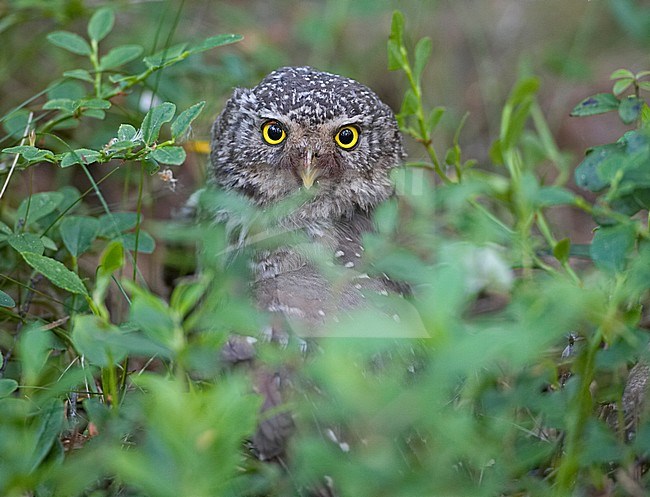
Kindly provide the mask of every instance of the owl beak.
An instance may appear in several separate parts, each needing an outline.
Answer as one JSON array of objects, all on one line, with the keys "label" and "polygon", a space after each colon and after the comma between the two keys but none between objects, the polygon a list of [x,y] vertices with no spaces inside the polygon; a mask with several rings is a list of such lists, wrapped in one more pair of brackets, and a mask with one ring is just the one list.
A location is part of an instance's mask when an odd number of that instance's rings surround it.
[{"label": "owl beak", "polygon": [[313,163],[314,161],[314,156],[313,152],[311,148],[307,148],[304,160],[304,164],[302,169],[299,174],[306,189],[310,189],[319,175],[320,174],[318,168],[314,167]]},{"label": "owl beak", "polygon": [[306,166],[300,173],[300,176],[304,185],[306,189],[310,189],[313,185],[318,175],[318,170],[310,166]]}]

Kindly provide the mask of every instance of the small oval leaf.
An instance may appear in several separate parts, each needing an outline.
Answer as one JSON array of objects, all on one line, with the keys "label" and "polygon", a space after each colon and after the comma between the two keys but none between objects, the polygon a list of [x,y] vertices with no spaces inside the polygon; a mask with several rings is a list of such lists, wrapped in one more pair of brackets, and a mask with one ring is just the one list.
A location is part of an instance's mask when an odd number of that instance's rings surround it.
[{"label": "small oval leaf", "polygon": [[61,223],[59,229],[63,242],[70,254],[77,257],[88,250],[97,236],[99,231],[99,222],[96,218],[81,216],[67,216]]},{"label": "small oval leaf", "polygon": [[112,9],[105,7],[97,10],[92,16],[89,22],[87,31],[90,38],[95,41],[99,42],[108,35],[113,28],[115,17]]},{"label": "small oval leaf", "polygon": [[183,135],[189,127],[192,121],[198,116],[205,106],[205,101],[203,101],[193,105],[181,113],[174,121],[171,125],[172,138],[176,139]]},{"label": "small oval leaf", "polygon": [[20,253],[27,252],[31,252],[41,254],[44,252],[44,245],[40,237],[32,233],[25,232],[11,235],[7,240],[10,246]]},{"label": "small oval leaf", "polygon": [[614,95],[607,93],[600,93],[587,98],[580,102],[572,111],[570,115],[576,117],[580,117],[594,115],[604,113],[618,109],[620,102]]},{"label": "small oval leaf", "polygon": [[146,144],[150,145],[157,140],[161,128],[164,123],[171,121],[174,115],[176,107],[172,102],[165,102],[153,108],[148,112],[143,120],[141,130],[142,128],[143,139]]},{"label": "small oval leaf", "polygon": [[79,55],[91,55],[91,48],[87,41],[80,36],[74,33],[66,31],[56,31],[46,35],[49,42],[59,47]]},{"label": "small oval leaf", "polygon": [[186,154],[184,149],[179,146],[167,146],[165,147],[157,148],[151,153],[151,157],[157,161],[163,164],[174,165],[179,165],[183,164],[186,158]]},{"label": "small oval leaf", "polygon": [[0,290],[0,307],[12,308],[16,306],[15,302],[11,296],[10,296],[6,293]]},{"label": "small oval leaf", "polygon": [[125,45],[111,49],[105,56],[101,58],[100,65],[100,70],[106,71],[104,70],[112,69],[127,63],[135,59],[141,55],[143,51],[142,47],[138,45]]},{"label": "small oval leaf", "polygon": [[42,274],[56,286],[72,293],[88,296],[88,292],[78,275],[71,271],[64,265],[60,262],[56,260],[36,253],[26,252],[21,254],[26,263],[34,269]]}]

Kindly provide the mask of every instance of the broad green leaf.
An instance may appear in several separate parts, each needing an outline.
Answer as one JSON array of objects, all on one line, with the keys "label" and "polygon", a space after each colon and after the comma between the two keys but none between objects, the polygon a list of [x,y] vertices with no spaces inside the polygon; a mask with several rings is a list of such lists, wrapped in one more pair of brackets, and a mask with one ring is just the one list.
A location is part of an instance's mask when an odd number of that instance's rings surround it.
[{"label": "broad green leaf", "polygon": [[622,99],[618,110],[620,119],[626,124],[631,124],[638,119],[642,108],[644,104],[643,100],[635,96],[629,96],[629,97]]},{"label": "broad green leaf", "polygon": [[99,232],[99,222],[96,218],[81,216],[69,216],[64,218],[59,227],[59,229],[64,245],[73,257],[78,257],[89,249]]},{"label": "broad green leaf", "polygon": [[174,165],[179,165],[183,164],[186,158],[186,154],[184,149],[179,146],[167,146],[165,147],[157,148],[149,155],[154,159],[159,162],[163,164]]},{"label": "broad green leaf", "polygon": [[185,54],[185,48],[188,43],[182,43],[177,45],[164,49],[152,55],[148,56],[143,59],[149,69],[156,69],[162,67],[166,64],[168,64]]},{"label": "broad green leaf", "polygon": [[100,228],[99,233],[99,237],[109,238],[113,238],[121,233],[134,228],[137,224],[137,214],[134,212],[116,212],[114,213],[102,215],[99,219]]},{"label": "broad green leaf", "polygon": [[112,275],[116,271],[122,268],[124,264],[124,249],[122,244],[118,241],[112,241],[101,254],[100,261],[100,265],[98,271],[101,275],[108,276]]},{"label": "broad green leaf", "polygon": [[58,248],[57,244],[50,238],[46,236],[41,236],[40,238],[42,242],[45,249],[56,251]]},{"label": "broad green leaf", "polygon": [[63,74],[64,77],[76,79],[86,81],[92,83],[94,82],[94,79],[87,70],[81,69],[75,69],[73,70],[65,71]]},{"label": "broad green leaf", "polygon": [[137,246],[137,251],[143,253],[152,253],[155,248],[155,241],[151,235],[141,229],[138,236],[134,232],[125,233],[122,237],[124,248],[130,251],[135,251]]},{"label": "broad green leaf", "polygon": [[42,108],[45,110],[61,110],[66,112],[73,113],[79,108],[79,101],[74,100],[65,98],[58,98],[47,101]]},{"label": "broad green leaf", "polygon": [[97,316],[91,315],[76,315],[73,319],[71,337],[76,350],[86,358],[90,363],[103,368],[116,364],[123,360],[128,352],[123,344],[123,333],[120,329]]},{"label": "broad green leaf", "polygon": [[636,236],[636,231],[633,225],[629,224],[620,224],[620,225],[600,227],[595,234],[591,245],[590,254],[596,266],[604,270],[611,271],[620,271],[624,269],[626,264],[627,258],[635,244]]},{"label": "broad green leaf", "polygon": [[198,45],[189,47],[187,50],[190,54],[193,54],[205,51],[214,48],[225,45],[234,43],[239,41],[243,39],[243,36],[236,34],[220,34],[208,38]]},{"label": "broad green leaf", "polygon": [[153,108],[148,112],[143,120],[141,130],[142,128],[143,139],[146,144],[149,145],[153,144],[157,139],[161,128],[164,123],[171,121],[174,115],[176,107],[173,103],[165,102]]},{"label": "broad green leaf", "polygon": [[36,322],[32,322],[21,332],[18,344],[18,352],[20,357],[22,370],[22,382],[26,385],[33,385],[37,383],[51,353],[53,340],[50,332],[45,330]]},{"label": "broad green leaf", "polygon": [[194,309],[205,294],[209,287],[211,282],[210,278],[203,276],[190,281],[186,280],[180,282],[175,286],[170,299],[170,307],[182,317],[184,317],[193,309]]},{"label": "broad green leaf", "polygon": [[205,106],[205,101],[203,101],[193,105],[181,113],[171,124],[171,130],[172,138],[175,140],[183,135],[188,129],[192,121],[198,116]]},{"label": "broad green leaf", "polygon": [[134,292],[130,310],[130,320],[138,326],[150,339],[172,351],[177,351],[184,345],[184,338],[181,329],[174,316],[175,314],[161,299],[139,288],[131,287],[131,291]]},{"label": "broad green leaf", "polygon": [[90,38],[95,41],[98,42],[105,38],[109,34],[113,27],[115,19],[113,10],[107,7],[105,7],[97,10],[92,16],[89,22],[87,31]]},{"label": "broad green leaf", "polygon": [[533,200],[533,205],[540,207],[546,207],[560,205],[571,205],[575,203],[576,195],[569,190],[561,187],[553,186],[545,186],[538,189]]},{"label": "broad green leaf", "polygon": [[8,378],[0,379],[0,398],[6,397],[12,394],[18,387],[18,382],[13,379]]},{"label": "broad green leaf", "polygon": [[425,37],[419,40],[415,48],[415,58],[413,72],[415,81],[420,81],[422,73],[428,61],[432,51],[432,41],[430,37]]},{"label": "broad green leaf", "polygon": [[16,305],[14,300],[13,300],[11,296],[1,290],[0,291],[0,307],[12,308]]},{"label": "broad green leaf", "polygon": [[24,199],[21,203],[16,213],[18,221],[23,223],[25,226],[29,226],[39,220],[53,212],[63,202],[64,198],[63,194],[59,192],[40,192],[32,195]]},{"label": "broad green leaf", "polygon": [[35,417],[36,423],[34,427],[37,435],[37,439],[31,459],[32,465],[31,470],[34,472],[51,450],[53,445],[59,438],[63,429],[64,417],[64,407],[62,399],[52,398],[41,407],[37,417]]},{"label": "broad green leaf", "polygon": [[25,109],[19,109],[7,115],[2,122],[2,126],[6,133],[13,138],[18,139],[22,138],[30,119],[29,114]]},{"label": "broad green leaf", "polygon": [[64,168],[76,164],[83,164],[87,165],[98,161],[101,157],[101,153],[98,151],[82,148],[66,153],[61,160],[60,167]]},{"label": "broad green leaf", "polygon": [[100,70],[104,71],[110,69],[123,65],[135,59],[141,55],[144,49],[139,45],[124,45],[111,49],[100,61]]},{"label": "broad green leaf", "polygon": [[626,79],[621,79],[615,82],[612,88],[612,93],[615,95],[619,95],[626,91],[633,83],[635,81],[632,79],[624,78]]},{"label": "broad green leaf", "polygon": [[121,124],[118,130],[118,140],[123,141],[133,141],[137,134],[137,130],[132,125],[126,124]]},{"label": "broad green leaf", "polygon": [[80,100],[79,105],[80,107],[88,109],[109,109],[111,106],[111,102],[107,100],[103,99],[93,98],[88,99]]},{"label": "broad green leaf", "polygon": [[557,260],[563,263],[567,262],[571,251],[571,243],[569,238],[564,238],[556,243],[553,249],[553,254]]},{"label": "broad green leaf", "polygon": [[596,147],[588,151],[586,157],[578,166],[575,171],[575,177],[576,183],[579,187],[587,189],[593,192],[599,192],[609,185],[609,179],[602,176],[600,172],[601,165],[606,162],[611,162],[617,165],[622,159],[625,148],[625,144],[616,143]]},{"label": "broad green leaf", "polygon": [[152,175],[156,173],[160,170],[160,166],[157,161],[150,156],[147,156],[143,162],[143,165],[147,174]]},{"label": "broad green leaf", "polygon": [[16,146],[3,149],[3,152],[11,154],[20,154],[24,159],[30,163],[33,163],[43,161],[47,161],[52,162],[55,157],[52,151],[31,146]]},{"label": "broad green leaf", "polygon": [[599,93],[583,100],[572,110],[570,115],[576,117],[589,116],[604,113],[618,109],[619,101],[614,95],[607,93]]},{"label": "broad green leaf", "polygon": [[10,236],[7,240],[11,247],[20,253],[29,252],[37,253],[42,255],[44,251],[44,245],[39,236],[28,232],[17,233]]},{"label": "broad green leaf", "polygon": [[91,55],[91,48],[87,41],[80,36],[74,33],[66,31],[56,31],[46,35],[49,42],[59,47],[79,55]]},{"label": "broad green leaf", "polygon": [[60,262],[56,260],[36,253],[26,252],[21,253],[24,260],[34,269],[42,274],[56,286],[72,293],[88,296],[88,292],[78,275],[71,271],[64,265]]},{"label": "broad green leaf", "polygon": [[104,110],[98,109],[82,109],[82,113],[84,117],[88,117],[101,120],[105,119],[106,114]]},{"label": "broad green leaf", "polygon": [[635,75],[630,71],[626,69],[618,69],[611,73],[610,78],[612,80],[624,78],[627,78],[634,79]]}]

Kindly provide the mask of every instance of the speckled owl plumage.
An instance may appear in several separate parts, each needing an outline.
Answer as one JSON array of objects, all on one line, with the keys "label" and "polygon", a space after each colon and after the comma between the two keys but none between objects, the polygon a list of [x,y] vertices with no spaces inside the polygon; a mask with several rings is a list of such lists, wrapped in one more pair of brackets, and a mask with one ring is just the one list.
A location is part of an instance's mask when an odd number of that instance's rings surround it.
[{"label": "speckled owl plumage", "polygon": [[[401,136],[393,112],[370,89],[354,80],[304,67],[285,67],[271,73],[252,89],[236,89],[213,125],[210,177],[211,185],[243,196],[260,208],[264,209],[308,187],[312,195],[279,222],[281,229],[301,231],[335,263],[350,271],[357,271],[363,256],[362,234],[372,229],[371,215],[375,207],[394,193],[389,174],[404,158]],[[289,246],[257,252],[255,263],[254,294],[260,309],[277,314],[281,323],[292,323],[303,330],[313,329],[338,313],[363,305],[367,290],[386,294],[392,288],[384,279],[371,277],[359,271],[351,273],[346,284],[334,286],[296,246]],[[283,453],[292,424],[286,412],[262,422],[254,440],[260,459],[271,459]],[[265,409],[277,406],[282,400],[282,376],[264,374],[258,388],[265,398]],[[270,144],[263,136],[262,127],[271,121],[282,127],[287,136],[280,143]],[[358,141],[347,150],[336,141],[337,133],[345,126],[353,126],[358,132]],[[225,349],[227,358],[240,358],[237,339],[233,339]],[[313,175],[313,186],[304,181],[306,167]]]}]

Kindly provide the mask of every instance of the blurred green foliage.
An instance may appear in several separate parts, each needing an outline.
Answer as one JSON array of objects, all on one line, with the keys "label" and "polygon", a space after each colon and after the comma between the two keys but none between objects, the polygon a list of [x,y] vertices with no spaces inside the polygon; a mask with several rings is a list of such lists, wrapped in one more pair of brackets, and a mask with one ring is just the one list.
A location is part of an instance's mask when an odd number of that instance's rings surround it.
[{"label": "blurred green foliage", "polygon": [[[547,45],[540,68],[504,49],[502,62],[516,77],[497,81],[498,64],[477,66],[486,115],[464,117],[458,91],[442,107],[430,104],[435,88],[470,88],[467,68],[447,66],[439,41],[454,32],[420,31],[454,13],[473,37],[467,48],[478,59],[492,48],[483,42],[482,14],[498,11],[493,2],[415,3],[391,15],[388,0],[306,2],[290,10],[291,23],[277,21],[293,2],[283,2],[277,11],[266,2],[182,3],[116,2],[96,10],[80,0],[0,2],[0,35],[8,48],[0,53],[0,85],[3,104],[0,221],[0,495],[87,496],[183,495],[212,496],[308,495],[309,489],[330,478],[341,496],[488,495],[642,495],[650,486],[646,470],[650,424],[643,411],[628,430],[623,394],[630,365],[647,359],[648,207],[650,148],[647,70],[614,70],[612,88],[561,109],[583,118],[609,112],[620,122],[608,130],[611,144],[592,143],[580,165],[558,145],[544,95],[546,79],[589,77],[588,49],[599,19],[590,5],[567,51]],[[365,236],[368,269],[411,284],[414,297],[405,302],[389,297],[378,305],[402,305],[399,323],[365,309],[327,327],[322,334],[349,338],[318,338],[317,352],[303,356],[298,348],[258,344],[259,360],[270,367],[282,364],[296,370],[290,406],[298,426],[285,466],[257,462],[246,444],[260,419],[261,402],[246,371],[226,369],[219,351],[232,331],[257,337],[270,318],[256,310],[248,291],[251,252],[287,243],[286,236],[272,231],[283,210],[260,213],[239,199],[219,194],[202,196],[208,210],[235,209],[252,232],[266,234],[258,245],[234,251],[229,243],[236,225],[153,223],[162,186],[173,191],[180,180],[174,167],[196,165],[200,141],[184,142],[194,126],[201,139],[232,85],[247,85],[278,66],[297,61],[377,81],[378,91],[395,106],[402,131],[412,139],[410,160],[394,174],[398,195],[376,211],[376,231]],[[164,249],[181,254],[180,267],[196,253],[201,274],[177,281],[170,291],[145,270]],[[614,12],[621,39],[647,40],[647,9],[634,2],[611,0],[605,13]],[[552,221],[558,211],[582,212],[598,228],[587,246]],[[500,18],[506,27],[493,38],[496,48],[517,45],[507,41],[525,16],[512,2]],[[206,36],[176,41],[186,11]],[[486,145],[467,160],[467,142]],[[258,16],[270,19],[268,30],[254,24]],[[489,145],[477,133],[481,127],[490,128]],[[363,63],[380,53],[381,68]]]}]

